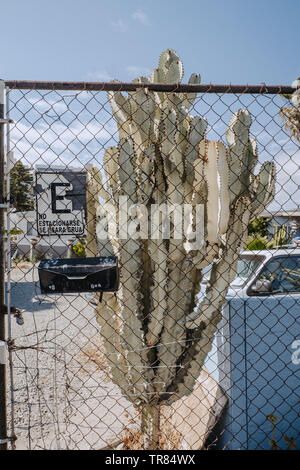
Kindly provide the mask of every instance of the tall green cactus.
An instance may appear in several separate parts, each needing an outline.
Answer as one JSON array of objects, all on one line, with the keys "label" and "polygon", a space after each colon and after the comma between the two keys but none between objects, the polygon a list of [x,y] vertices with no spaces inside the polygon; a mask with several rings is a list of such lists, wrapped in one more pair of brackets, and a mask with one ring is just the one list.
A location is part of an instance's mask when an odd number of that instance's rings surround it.
[{"label": "tall green cactus", "polygon": [[[101,180],[101,172],[92,170],[88,192],[89,236],[87,247],[88,253],[95,255],[95,235],[93,221],[95,214],[101,218],[103,208],[98,201],[98,195],[112,203],[119,218],[121,196],[127,196],[129,205],[142,204],[149,210],[153,204],[166,204],[179,207],[190,204],[199,208],[197,221],[193,215],[192,225],[199,235],[197,247],[191,241],[174,238],[176,224],[171,225],[170,239],[136,238],[112,238],[106,242],[98,238],[98,250],[102,252],[103,248],[118,256],[120,263],[120,290],[115,294],[104,294],[104,301],[95,309],[104,339],[112,379],[120,388],[123,394],[137,407],[141,407],[146,446],[151,447],[158,439],[158,405],[168,405],[192,391],[212,343],[228,288],[234,277],[239,249],[245,242],[249,220],[256,217],[273,198],[275,169],[271,162],[264,163],[256,176],[253,172],[257,159],[256,143],[249,138],[251,118],[247,111],[240,110],[231,117],[226,134],[227,148],[222,142],[206,141],[207,120],[189,113],[196,97],[196,93],[174,93],[152,92],[145,87],[129,93],[127,99],[121,92],[109,92],[108,96],[113,114],[117,121],[120,139],[117,147],[109,147],[104,155],[105,185]],[[134,82],[141,83],[179,83],[183,77],[183,66],[175,50],[166,50],[160,57],[158,67],[149,78],[141,77]],[[197,303],[203,268],[212,265],[210,277],[205,296],[201,302]],[[200,75],[193,74],[188,83],[200,84]]]}]

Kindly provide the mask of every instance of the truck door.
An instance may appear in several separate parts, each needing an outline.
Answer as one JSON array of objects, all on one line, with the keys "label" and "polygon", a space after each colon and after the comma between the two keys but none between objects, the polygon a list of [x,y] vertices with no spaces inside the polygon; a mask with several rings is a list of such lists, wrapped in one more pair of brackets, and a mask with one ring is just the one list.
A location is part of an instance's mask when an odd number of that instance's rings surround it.
[{"label": "truck door", "polygon": [[300,256],[290,255],[273,257],[262,270],[247,292],[248,296],[244,301],[245,337],[244,351],[245,359],[245,390],[247,445],[247,449],[268,449],[272,438],[271,427],[271,420],[275,420],[277,445],[282,449],[287,448],[287,438],[293,438],[300,449],[300,409],[299,405],[300,395]]}]

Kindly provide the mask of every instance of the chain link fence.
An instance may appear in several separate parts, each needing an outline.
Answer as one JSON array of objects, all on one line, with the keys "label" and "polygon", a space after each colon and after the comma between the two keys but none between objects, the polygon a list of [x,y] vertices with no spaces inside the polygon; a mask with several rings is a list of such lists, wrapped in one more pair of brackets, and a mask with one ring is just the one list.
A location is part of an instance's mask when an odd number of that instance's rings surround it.
[{"label": "chain link fence", "polygon": [[[292,448],[299,444],[300,252],[297,239],[300,232],[299,187],[299,146],[284,126],[280,111],[288,102],[283,87],[264,87],[198,86],[198,94],[191,98],[193,87],[137,84],[28,84],[6,81],[6,118],[10,120],[6,138],[6,180],[10,206],[7,212],[6,239],[6,286],[8,362],[7,383],[8,436],[17,436],[8,443],[12,449],[139,449],[155,447],[161,449],[251,449]],[[171,236],[159,239],[150,238],[148,225],[144,238],[132,236],[138,224],[131,226],[131,236],[101,239],[99,232],[105,204],[111,203],[108,210],[112,212],[122,196],[127,196],[130,203],[188,205],[204,206],[200,248],[181,248],[188,241],[173,237],[176,223],[171,224]],[[77,260],[98,256],[117,256],[121,285],[115,293],[72,292],[47,294],[41,292],[38,271],[40,260],[63,259]],[[275,193],[270,189],[272,174],[259,170],[267,167],[271,161],[276,170]],[[240,109],[248,111],[241,131],[232,122],[232,114],[240,118]],[[236,185],[244,180],[254,185],[252,195]],[[259,199],[256,212],[250,213],[243,201],[254,202]],[[249,158],[249,137],[256,140],[257,148]],[[260,197],[259,189],[270,190],[271,197]],[[182,101],[188,99],[190,110],[183,113]],[[155,106],[165,102],[169,102],[158,115]],[[191,147],[179,154],[185,138]],[[237,192],[225,208],[230,189]],[[190,116],[200,116],[202,120],[195,123]],[[237,274],[231,270],[237,260]],[[245,226],[249,226],[249,236],[245,236]],[[241,160],[234,161],[234,151]],[[202,161],[209,163],[199,170]]]}]

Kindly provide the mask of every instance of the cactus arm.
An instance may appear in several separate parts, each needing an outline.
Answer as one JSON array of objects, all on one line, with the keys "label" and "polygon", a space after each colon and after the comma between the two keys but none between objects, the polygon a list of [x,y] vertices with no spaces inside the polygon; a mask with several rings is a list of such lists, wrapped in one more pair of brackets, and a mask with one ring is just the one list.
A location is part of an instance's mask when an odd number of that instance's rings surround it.
[{"label": "cactus arm", "polygon": [[149,240],[149,253],[154,264],[154,270],[152,276],[152,285],[150,288],[151,297],[153,300],[151,309],[149,313],[149,319],[148,330],[146,334],[146,342],[147,346],[153,346],[159,342],[160,336],[163,326],[163,319],[167,312],[167,279],[166,275],[167,265],[167,250],[165,244],[159,240]]},{"label": "cactus arm", "polygon": [[189,133],[186,140],[187,144],[184,155],[186,178],[185,191],[186,189],[186,202],[191,202],[193,194],[193,189],[195,177],[195,162],[198,157],[199,159],[199,143],[205,138],[205,134],[207,126],[207,121],[199,117],[193,117],[190,122],[190,128]]},{"label": "cactus arm", "polygon": [[[152,74],[150,79],[152,83],[167,83],[167,77],[169,68],[172,61],[180,60],[176,52],[172,50],[168,49],[161,54],[159,58],[158,68],[154,70]],[[167,97],[165,93],[161,92],[157,92],[157,96],[161,107],[165,107],[167,102]]]},{"label": "cactus arm", "polygon": [[180,61],[178,54],[174,50],[170,49],[168,49],[161,54],[159,58],[158,69],[160,73],[160,78],[163,77],[163,81],[159,83],[166,83],[167,75],[169,69],[171,64],[176,61]]},{"label": "cactus arm", "polygon": [[[109,91],[107,94],[110,105],[113,113],[117,121],[120,138],[125,138],[131,136],[130,127],[130,116],[131,112],[129,102],[122,94],[121,92],[117,92]],[[113,82],[117,82],[116,80]]]},{"label": "cactus arm", "polygon": [[253,172],[258,160],[257,151],[257,145],[255,139],[250,139],[245,147],[243,162],[241,170],[241,174],[240,178],[241,184],[241,194],[246,195],[251,187],[251,185]]},{"label": "cactus arm", "polygon": [[[117,352],[121,352],[118,333],[120,329],[117,323],[117,313],[119,309],[118,302],[115,295],[105,293],[102,304],[98,304],[96,308],[96,318],[101,327],[101,334],[106,340],[106,346],[108,362],[110,367],[110,372],[113,380],[117,381],[123,393],[132,393],[133,391],[131,384],[127,377],[128,368],[125,359],[122,354],[118,358]],[[104,255],[102,245],[103,241],[99,239],[97,247],[96,229],[95,225],[98,213],[101,208],[99,202],[99,195],[103,195],[103,190],[101,174],[99,168],[92,168],[87,174],[87,231],[86,254],[92,257],[99,254]],[[108,239],[105,245],[107,249],[107,255],[113,255],[113,249]],[[100,297],[97,294],[96,298]]]},{"label": "cactus arm", "polygon": [[134,144],[133,140],[130,137],[125,139],[120,139],[118,148],[119,160],[119,167],[118,173],[119,175],[120,185],[123,194],[128,196],[129,201],[134,204],[137,200],[137,184],[135,176],[134,167],[134,161],[136,160],[136,156]]},{"label": "cactus arm", "polygon": [[273,162],[264,162],[261,167],[259,174],[257,176],[257,186],[255,192],[255,198],[252,204],[253,219],[254,218],[259,215],[268,205],[273,199],[275,194],[275,179],[276,170],[275,166]]},{"label": "cactus arm", "polygon": [[238,250],[242,242],[242,237],[247,228],[249,217],[250,219],[250,203],[248,198],[241,197],[232,208],[228,226],[228,230],[226,236],[226,249],[220,262],[214,263],[211,271],[211,275],[209,283],[209,288],[206,293],[205,297],[198,308],[197,322],[195,324],[195,312],[194,312],[186,317],[186,326],[189,328],[194,328],[200,325],[201,321],[208,321],[215,306],[216,300],[220,300],[222,303],[225,298],[229,284],[231,281],[228,268],[237,261],[238,254],[239,254]]},{"label": "cactus arm", "polygon": [[166,79],[167,83],[179,83],[182,79],[184,74],[184,70],[182,62],[179,60],[174,60],[170,65],[167,74]]},{"label": "cactus arm", "polygon": [[[207,184],[205,177],[204,169],[205,149],[205,138],[199,143],[198,150],[198,157],[194,163],[194,170],[193,193],[193,199],[196,202],[194,203],[207,205],[207,199],[208,195]],[[207,225],[204,222],[203,220],[203,225]]]},{"label": "cactus arm", "polygon": [[167,261],[168,253],[165,244],[162,240],[148,240],[149,248],[149,254],[154,265],[154,269],[152,275],[152,284],[150,287],[150,293],[152,300],[152,307],[149,313],[149,319],[148,330],[146,334],[146,343],[148,346],[152,346],[159,342],[161,332],[163,328],[164,317],[167,313],[167,278],[166,274],[167,270]]},{"label": "cactus arm", "polygon": [[[163,318],[167,311],[167,278],[166,274],[167,270],[167,264],[168,254],[165,241],[162,239],[155,239],[151,238],[148,240],[149,254],[152,260],[153,264],[152,284],[150,287],[150,295],[153,300],[149,317],[148,331],[146,335],[147,344],[152,345],[156,344],[159,340],[161,331],[163,327]],[[157,145],[155,151],[155,179],[156,183],[153,192],[152,197],[154,201],[158,205],[166,203],[166,190],[164,173],[165,171],[164,159]]]},{"label": "cactus arm", "polygon": [[[161,149],[162,155],[164,159],[170,156],[171,153],[175,146],[175,137],[177,130],[177,116],[175,110],[169,109],[166,113],[165,117],[163,121],[163,138],[161,144]],[[174,161],[172,162],[175,164],[178,162]]]},{"label": "cactus arm", "polygon": [[141,150],[142,146],[145,145],[149,138],[150,133],[151,121],[153,120],[153,116],[149,115],[149,105],[152,101],[152,97],[149,98],[148,90],[144,89],[138,89],[137,91],[129,93],[131,106],[132,132],[135,136],[134,139],[137,146],[137,150]]},{"label": "cactus arm", "polygon": [[228,226],[230,213],[229,210],[230,204],[229,183],[229,178],[228,153],[226,148],[222,142],[216,142],[217,159],[217,163],[219,180],[219,194],[220,204],[219,227],[219,234],[222,235],[226,233]]},{"label": "cactus arm", "polygon": [[[158,68],[153,71],[150,79],[151,83],[164,83],[164,75],[161,69]],[[165,93],[161,92],[156,92],[156,96],[157,102],[159,107],[162,107],[165,97]]]},{"label": "cactus arm", "polygon": [[[207,183],[208,192],[207,213],[207,237],[208,243],[212,246],[218,242],[219,227],[218,226],[219,205],[218,182],[217,161],[216,142],[209,141],[205,141],[204,148],[204,155],[201,155],[203,159],[204,163],[204,176]],[[203,146],[200,146],[200,152],[203,148]]]},{"label": "cactus arm", "polygon": [[[188,111],[192,107],[196,99],[197,95],[197,93],[187,93],[183,95],[184,98],[182,102],[182,106],[186,108]],[[201,80],[201,78],[200,74],[194,73],[193,73],[190,78],[188,83],[191,84],[200,84]]]},{"label": "cactus arm", "polygon": [[87,199],[87,225],[86,248],[87,256],[97,256],[99,252],[99,248],[97,245],[97,240],[95,236],[96,229],[97,211],[100,205],[99,202],[99,196],[107,200],[108,196],[103,186],[102,181],[101,171],[97,168],[93,167],[87,174],[86,201]]},{"label": "cactus arm", "polygon": [[[176,371],[175,365],[183,350],[184,346],[183,340],[186,332],[183,322],[185,316],[184,307],[184,299],[185,293],[190,286],[190,281],[186,276],[182,265],[182,261],[184,257],[184,253],[178,253],[178,249],[173,242],[170,248],[170,253],[176,250],[176,262],[168,261],[168,270],[169,274],[167,284],[167,310],[168,314],[164,316],[162,333],[160,340],[161,345],[158,350],[158,359],[160,367],[157,371],[156,377],[157,381],[156,390],[160,392],[164,391],[174,378]],[[178,288],[179,284],[182,287]]]},{"label": "cactus arm", "polygon": [[[155,78],[159,81],[156,83],[172,83],[177,82],[181,75],[183,76],[183,67],[178,55],[175,50],[169,49],[162,53],[159,59],[158,67],[157,71],[156,76],[151,78]],[[170,102],[169,97],[167,93],[157,92],[160,102],[160,106],[164,109],[170,107]]]},{"label": "cactus arm", "polygon": [[[191,288],[191,281],[185,274],[186,269],[185,264],[187,265],[186,254],[182,241],[174,238],[174,228],[170,234],[166,272],[168,273],[167,286],[167,309],[168,315],[165,315],[163,321],[163,327],[160,339],[161,346],[158,351],[158,359],[160,367],[157,372],[156,376],[157,380],[156,391],[161,392],[172,381],[175,371],[176,358],[180,355],[184,346],[181,341],[185,336],[185,327],[181,322],[184,318],[185,314],[184,309],[184,298],[185,292]],[[178,204],[182,207],[184,200],[184,189],[180,175],[181,174],[175,169],[167,175],[168,179],[168,184],[166,193],[167,197],[167,202],[172,205]],[[174,341],[177,337],[178,342]]]},{"label": "cactus arm", "polygon": [[[146,366],[141,356],[136,350],[142,350],[145,345],[143,340],[141,316],[142,312],[140,307],[142,303],[141,292],[142,260],[142,249],[138,240],[131,238],[127,240],[119,239],[119,245],[120,267],[120,276],[122,280],[122,285],[118,295],[121,305],[120,315],[121,315],[123,327],[120,335],[120,339],[127,362],[129,364],[128,373],[131,382],[144,401],[147,401],[147,387],[145,381],[146,375],[143,370]],[[120,139],[119,148],[119,179],[122,190],[128,197],[129,203],[134,204],[137,200],[137,186],[133,163],[136,157],[134,150],[134,145],[132,139]]]},{"label": "cactus arm", "polygon": [[245,145],[249,142],[249,131],[251,124],[251,118],[249,112],[246,110],[240,110],[234,113],[229,122],[228,127],[226,133],[226,139],[228,143],[229,149],[234,152],[233,157],[240,158],[243,153]]},{"label": "cactus arm", "polygon": [[[201,212],[199,210],[198,216],[202,220],[197,222],[200,226],[201,236],[198,235],[199,239],[203,236],[204,240],[202,246],[198,247],[196,252],[191,252],[191,263],[199,269],[201,269],[209,265],[212,261],[214,257],[214,254],[212,250],[207,250],[206,242],[207,238],[207,227],[208,195],[208,191],[204,168],[205,162],[205,155],[206,141],[202,140],[199,145],[199,155],[194,164],[194,169],[195,177],[194,181],[193,202],[196,204],[202,205],[203,209]],[[194,223],[194,233],[197,228]]]},{"label": "cactus arm", "polygon": [[147,98],[148,96],[147,107],[148,116],[147,118],[149,122],[148,126],[149,130],[149,138],[150,142],[154,143],[156,141],[157,137],[157,129],[161,115],[161,111],[159,107],[159,101],[156,93],[151,91],[147,91]]},{"label": "cactus arm", "polygon": [[194,336],[196,338],[195,342],[188,346],[186,350],[176,377],[168,392],[174,391],[175,395],[170,398],[164,398],[164,402],[169,405],[178,398],[191,393],[207,355],[212,347],[213,340],[218,324],[222,317],[221,313],[221,309],[226,297],[228,288],[232,279],[232,273],[228,270],[228,266],[233,265],[233,270],[235,273],[239,250],[243,239],[244,231],[247,230],[250,214],[250,201],[246,198],[240,198],[235,205],[231,214],[229,225],[228,242],[226,251],[220,263],[213,265],[210,278],[208,292],[205,298],[200,304],[201,314],[198,318],[190,323],[187,323],[187,327],[193,327],[197,326]]},{"label": "cactus arm", "polygon": [[[166,314],[167,310],[167,275],[166,277],[167,267],[168,253],[165,242],[162,238],[158,239],[154,239],[151,237],[148,241],[148,250],[153,264],[152,283],[150,287],[150,295],[153,300],[149,314],[149,319],[148,330],[146,334],[146,343],[151,346],[155,344],[159,341],[161,331],[163,327],[163,318]],[[152,195],[153,201],[158,205],[167,203],[166,202],[165,167],[165,162],[160,150],[156,145],[155,152],[155,181],[156,183]]]},{"label": "cactus arm", "polygon": [[229,149],[229,178],[230,200],[231,203],[237,200],[241,194],[242,190],[241,174],[243,165],[244,154],[248,145],[249,139],[249,130],[251,123],[251,118],[247,110],[239,110],[238,112],[234,113],[229,122],[228,128],[226,132],[226,137]]},{"label": "cactus arm", "polygon": [[106,178],[106,186],[109,192],[110,197],[114,199],[115,203],[118,203],[118,197],[117,197],[120,188],[118,174],[119,176],[118,148],[114,147],[110,147],[106,149],[104,154],[103,161]]},{"label": "cactus arm", "polygon": [[165,83],[168,70],[169,63],[170,59],[170,50],[166,50],[160,55],[158,63],[157,75],[158,81],[159,79],[158,83]]},{"label": "cactus arm", "polygon": [[97,241],[95,236],[96,230],[96,211],[99,204],[98,195],[99,187],[95,188],[95,185],[91,173],[88,173],[87,176],[86,195],[87,213],[87,219],[86,242],[86,251],[87,255],[92,257],[97,256],[98,252]]},{"label": "cactus arm", "polygon": [[176,146],[181,153],[184,154],[187,146],[188,145],[188,141],[187,137],[190,131],[190,123],[192,118],[184,107],[178,104],[177,108],[178,130],[176,136]]},{"label": "cactus arm", "polygon": [[154,189],[155,183],[154,167],[155,157],[155,149],[153,145],[149,145],[145,150],[142,155],[140,164],[137,170],[138,182],[138,189],[137,187],[138,199],[142,204],[148,204]]},{"label": "cactus arm", "polygon": [[[184,317],[183,303],[184,293],[189,290],[190,285],[190,281],[185,275],[185,270],[182,264],[186,263],[186,253],[182,241],[174,238],[174,228],[170,234],[170,238],[168,242],[168,254],[166,267],[167,279],[166,291],[167,293],[167,310],[168,314],[164,315],[162,332],[160,338],[160,342],[163,346],[159,348],[157,357],[160,367],[157,371],[156,378],[157,383],[156,389],[159,393],[165,388],[167,383],[171,382],[175,372],[174,364],[176,363],[176,358],[181,353],[183,346],[182,340],[185,334],[185,328],[180,322]],[[178,204],[182,207],[184,200],[184,190],[181,178],[179,173],[175,168],[170,173],[166,173],[168,180],[168,184],[166,192],[167,202],[172,205]],[[179,343],[173,340],[179,338]],[[181,284],[181,289],[176,288]]]},{"label": "cactus arm", "polygon": [[138,405],[140,401],[139,397],[135,397],[134,392],[134,387],[128,375],[128,363],[126,360],[120,341],[119,333],[121,328],[117,312],[119,312],[120,308],[119,300],[116,298],[115,294],[105,294],[103,297],[102,303],[96,307],[96,319],[101,328],[101,334],[105,339],[106,357],[109,365],[110,373],[112,380],[118,384],[122,392],[125,396],[129,395],[131,400],[134,400]]}]

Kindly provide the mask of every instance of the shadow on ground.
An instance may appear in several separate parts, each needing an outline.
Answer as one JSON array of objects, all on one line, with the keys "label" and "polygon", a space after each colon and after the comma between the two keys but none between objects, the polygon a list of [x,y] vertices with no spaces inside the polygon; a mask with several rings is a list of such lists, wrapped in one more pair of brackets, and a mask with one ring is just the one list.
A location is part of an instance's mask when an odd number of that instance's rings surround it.
[{"label": "shadow on ground", "polygon": [[55,303],[48,298],[41,295],[39,284],[38,282],[11,282],[11,305],[12,305],[29,312],[35,312],[49,309],[54,307]]}]

